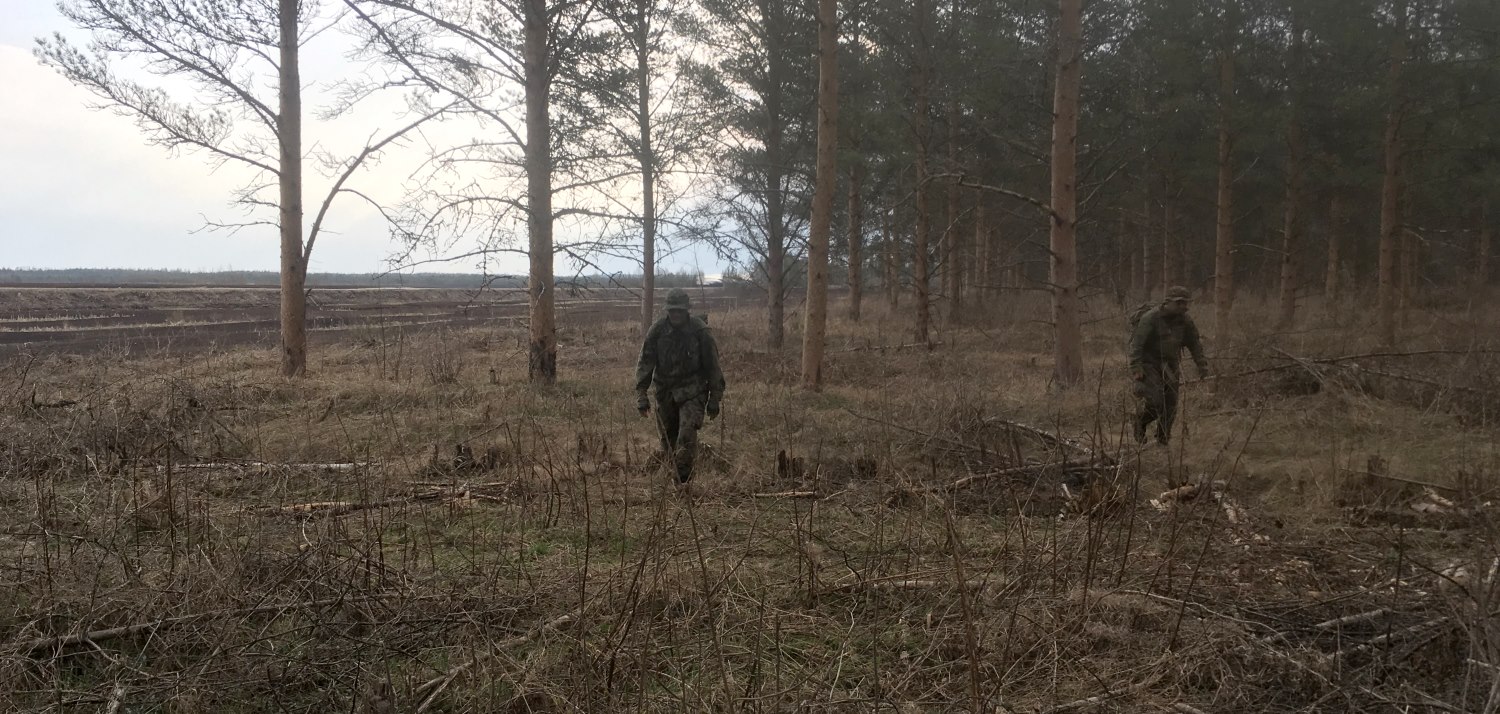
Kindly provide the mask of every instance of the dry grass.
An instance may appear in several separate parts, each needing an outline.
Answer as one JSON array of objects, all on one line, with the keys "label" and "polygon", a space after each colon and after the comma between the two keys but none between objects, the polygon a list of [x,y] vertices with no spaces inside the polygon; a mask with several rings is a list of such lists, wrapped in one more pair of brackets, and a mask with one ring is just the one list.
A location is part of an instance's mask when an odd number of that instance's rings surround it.
[{"label": "dry grass", "polygon": [[[812,396],[795,388],[797,355],[760,352],[760,312],[713,314],[731,384],[723,418],[704,431],[711,448],[693,494],[673,494],[652,466],[654,428],[633,413],[634,327],[618,322],[563,330],[561,383],[549,389],[525,384],[523,335],[507,329],[419,333],[390,336],[321,349],[306,381],[281,382],[268,351],[125,360],[71,357],[21,358],[0,382],[0,710],[201,711],[1166,711],[1180,703],[1208,712],[1337,711],[1494,711],[1500,704],[1494,563],[1500,538],[1488,509],[1496,457],[1490,317],[1449,307],[1414,317],[1404,350],[1444,350],[1455,354],[1362,359],[1357,364],[1428,383],[1329,369],[1320,382],[1273,352],[1325,358],[1375,351],[1365,336],[1315,306],[1299,333],[1276,335],[1247,304],[1240,343],[1211,345],[1221,379],[1188,387],[1182,433],[1170,451],[1120,444],[1128,404],[1120,376],[1123,309],[1097,305],[1087,337],[1091,373],[1085,386],[1060,392],[1050,383],[1046,306],[1023,297],[935,337],[936,350],[879,348],[910,343],[910,324],[873,306],[865,324],[832,326],[827,389]],[[1089,518],[1068,511],[1055,468],[949,491],[937,488],[970,474],[1060,460],[1058,447],[1000,424],[997,417],[1055,432],[1122,462],[1117,481],[1070,485],[1108,505]],[[1421,489],[1365,485],[1372,455],[1394,476],[1438,484],[1454,506],[1426,515],[1406,507]],[[1146,504],[1161,491],[1187,481],[1214,485],[1215,492],[1161,511]],[[777,472],[778,451],[804,459],[804,473]],[[68,635],[133,626],[88,640]]]}]

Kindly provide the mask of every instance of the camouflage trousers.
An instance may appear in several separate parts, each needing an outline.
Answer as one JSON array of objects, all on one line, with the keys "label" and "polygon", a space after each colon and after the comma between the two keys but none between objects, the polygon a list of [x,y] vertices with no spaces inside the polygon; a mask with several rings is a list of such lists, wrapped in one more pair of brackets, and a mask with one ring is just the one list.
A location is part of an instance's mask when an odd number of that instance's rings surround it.
[{"label": "camouflage trousers", "polygon": [[691,480],[698,446],[698,431],[703,426],[705,418],[706,398],[702,394],[679,401],[669,392],[657,392],[657,415],[664,458],[669,454],[675,467],[678,483],[686,483]]},{"label": "camouflage trousers", "polygon": [[1145,380],[1135,382],[1135,393],[1140,402],[1135,429],[1138,440],[1144,440],[1147,427],[1154,421],[1157,425],[1157,440],[1165,444],[1169,440],[1177,411],[1180,387],[1176,372],[1168,368],[1147,368]]}]

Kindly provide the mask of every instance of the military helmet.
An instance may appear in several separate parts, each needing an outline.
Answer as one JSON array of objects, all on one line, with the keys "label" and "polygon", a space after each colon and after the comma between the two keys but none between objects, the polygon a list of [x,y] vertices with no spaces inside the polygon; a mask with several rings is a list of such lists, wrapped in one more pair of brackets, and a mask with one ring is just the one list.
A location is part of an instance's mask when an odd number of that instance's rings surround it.
[{"label": "military helmet", "polygon": [[687,292],[680,288],[674,288],[668,294],[666,300],[666,308],[668,311],[677,310],[687,311],[691,308],[690,298]]},{"label": "military helmet", "polygon": [[1174,286],[1167,289],[1165,296],[1165,301],[1181,301],[1190,302],[1192,299],[1192,294],[1188,288],[1181,286]]}]

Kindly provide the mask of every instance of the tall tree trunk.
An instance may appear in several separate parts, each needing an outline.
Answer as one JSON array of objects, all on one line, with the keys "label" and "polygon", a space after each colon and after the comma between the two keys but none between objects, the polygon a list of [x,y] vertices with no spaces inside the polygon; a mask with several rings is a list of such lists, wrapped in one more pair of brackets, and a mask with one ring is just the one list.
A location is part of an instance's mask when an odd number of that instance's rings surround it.
[{"label": "tall tree trunk", "polygon": [[643,272],[641,306],[642,335],[648,330],[654,321],[656,313],[655,303],[656,241],[657,218],[655,197],[656,163],[652,136],[650,50],[649,29],[647,19],[650,15],[652,0],[636,0],[637,19],[635,32],[637,99],[636,113],[639,139],[638,158],[641,171],[642,193],[642,260]]},{"label": "tall tree trunk", "polygon": [[1288,128],[1288,145],[1289,149],[1284,212],[1284,230],[1281,256],[1278,324],[1283,328],[1293,326],[1295,319],[1297,279],[1294,255],[1300,240],[1300,222],[1299,209],[1302,198],[1301,155],[1302,151],[1300,125],[1295,117]]},{"label": "tall tree trunk", "polygon": [[1141,253],[1141,259],[1139,271],[1141,277],[1139,282],[1144,298],[1149,299],[1155,286],[1161,282],[1158,269],[1160,262],[1153,247],[1158,244],[1156,236],[1151,230],[1152,226],[1149,217],[1155,213],[1156,207],[1148,193],[1142,214],[1148,218],[1142,224],[1140,233]]},{"label": "tall tree trunk", "polygon": [[301,377],[306,371],[306,303],[305,284],[307,269],[303,238],[301,111],[299,54],[299,21],[297,0],[279,0],[279,40],[280,44],[278,138],[280,143],[279,186],[279,220],[281,263],[280,286],[280,315],[282,350],[282,374],[287,377]]},{"label": "tall tree trunk", "polygon": [[1331,305],[1338,300],[1341,287],[1341,244],[1343,239],[1344,219],[1344,211],[1341,195],[1336,191],[1331,197],[1328,211],[1327,260],[1324,291],[1325,301]]},{"label": "tall tree trunk", "polygon": [[766,153],[767,251],[766,268],[768,288],[768,322],[767,345],[771,351],[780,351],[784,345],[784,329],[786,289],[785,278],[786,237],[785,232],[784,159],[783,133],[784,119],[782,115],[783,85],[787,59],[779,41],[784,30],[780,21],[781,5],[777,0],[759,0],[760,13],[766,25],[766,54],[768,81],[762,99],[766,122]]},{"label": "tall tree trunk", "polygon": [[1485,199],[1481,204],[1479,215],[1480,224],[1478,228],[1473,283],[1475,290],[1484,289],[1489,283],[1490,275],[1490,259],[1492,243],[1492,231],[1489,221],[1488,212],[1489,202]]},{"label": "tall tree trunk", "polygon": [[1401,170],[1401,127],[1403,115],[1402,69],[1407,56],[1406,9],[1404,1],[1397,7],[1397,28],[1391,47],[1388,71],[1388,112],[1383,141],[1384,171],[1381,194],[1381,217],[1379,251],[1378,303],[1378,332],[1383,345],[1394,345],[1396,336],[1398,238],[1400,230]]},{"label": "tall tree trunk", "polygon": [[[856,159],[852,164],[850,171],[847,203],[848,223],[848,283],[850,292],[848,314],[850,321],[856,323],[860,321],[863,295],[864,230],[863,221],[862,184],[863,172],[861,163]],[[855,142],[856,152],[859,145]]]},{"label": "tall tree trunk", "polygon": [[528,226],[530,270],[528,284],[530,334],[528,372],[530,381],[546,384],[554,384],[557,376],[557,351],[555,313],[552,196],[549,100],[550,86],[547,45],[549,26],[547,0],[525,0],[523,51],[526,115],[526,144],[524,157],[528,191]]},{"label": "tall tree trunk", "polygon": [[822,364],[826,333],[829,253],[834,194],[837,186],[838,105],[837,28],[836,0],[818,0],[819,69],[818,108],[815,185],[809,236],[807,308],[805,312],[802,363],[802,381],[804,389],[818,391],[822,384]]},{"label": "tall tree trunk", "polygon": [[1284,329],[1291,327],[1295,322],[1297,281],[1295,255],[1300,243],[1301,220],[1300,216],[1303,182],[1302,170],[1303,150],[1301,119],[1303,59],[1303,39],[1299,7],[1293,3],[1291,21],[1291,43],[1288,86],[1290,112],[1287,128],[1288,159],[1287,163],[1283,237],[1281,259],[1278,324]]},{"label": "tall tree trunk", "polygon": [[1177,284],[1178,275],[1177,258],[1179,253],[1177,242],[1175,238],[1175,221],[1174,206],[1169,185],[1164,185],[1162,209],[1161,274],[1160,287],[1164,296],[1167,289]]},{"label": "tall tree trunk", "polygon": [[[958,323],[962,310],[961,268],[958,257],[960,252],[958,246],[960,239],[959,223],[961,190],[956,179],[948,186],[946,197],[947,223],[942,236],[941,257],[942,290],[947,302],[946,319],[949,325]],[[958,107],[956,101],[949,101],[946,108],[948,156],[949,171],[956,174],[963,173],[959,164],[957,139]]]},{"label": "tall tree trunk", "polygon": [[[1398,320],[1404,327],[1408,315],[1408,311],[1413,308],[1418,284],[1420,279],[1419,273],[1420,267],[1419,257],[1420,245],[1415,233],[1403,226],[1400,232],[1400,239],[1399,260],[1400,258]],[[1402,196],[1409,204],[1403,207],[1402,215],[1410,213],[1410,193]]]},{"label": "tall tree trunk", "polygon": [[998,222],[987,221],[982,221],[986,226],[982,241],[982,252],[979,264],[979,273],[976,300],[987,307],[993,305],[996,301],[997,292],[996,279],[997,242]]},{"label": "tall tree trunk", "polygon": [[1082,58],[1082,0],[1060,0],[1060,6],[1051,165],[1051,207],[1053,212],[1050,237],[1054,327],[1056,331],[1055,348],[1056,378],[1062,386],[1077,384],[1082,378],[1083,369],[1076,255],[1076,162],[1078,113]]},{"label": "tall tree trunk", "polygon": [[969,257],[965,262],[968,278],[966,282],[971,286],[970,299],[975,308],[984,304],[987,287],[983,282],[981,274],[986,255],[986,245],[989,228],[986,219],[984,204],[981,197],[976,196],[973,237]]},{"label": "tall tree trunk", "polygon": [[1119,211],[1119,220],[1115,245],[1116,253],[1116,267],[1117,292],[1123,305],[1134,293],[1135,289],[1134,246],[1133,235],[1126,211],[1122,207]]},{"label": "tall tree trunk", "polygon": [[913,253],[913,276],[916,318],[915,337],[918,342],[928,343],[930,329],[929,260],[931,221],[928,197],[930,192],[928,156],[929,140],[929,90],[930,78],[927,24],[927,0],[914,0],[921,45],[918,49],[919,57],[914,79],[915,113],[914,129],[916,148],[916,195],[916,222]]},{"label": "tall tree trunk", "polygon": [[1232,150],[1233,146],[1232,107],[1235,85],[1234,69],[1235,59],[1227,29],[1226,36],[1219,58],[1218,136],[1217,161],[1218,172],[1214,292],[1216,335],[1221,340],[1227,340],[1230,333],[1230,319],[1235,292],[1234,277],[1234,239]]},{"label": "tall tree trunk", "polygon": [[779,172],[775,172],[775,177],[768,176],[768,212],[766,277],[768,285],[767,346],[771,351],[780,351],[784,345],[785,299],[786,295],[785,266],[784,206],[779,189],[781,182]]},{"label": "tall tree trunk", "polygon": [[892,226],[893,220],[890,209],[881,210],[882,220],[882,236],[884,259],[884,271],[883,284],[890,310],[894,313],[899,306],[900,283],[898,274],[897,261],[898,251],[897,238]]},{"label": "tall tree trunk", "polygon": [[[929,339],[930,325],[930,270],[929,263],[931,222],[928,198],[928,171],[926,151],[919,138],[916,166],[918,188],[916,194],[916,222],[914,239],[912,276],[914,291],[916,321],[915,340],[926,343]],[[925,121],[919,115],[917,131],[926,132]],[[919,111],[925,112],[925,102],[918,100]]]}]

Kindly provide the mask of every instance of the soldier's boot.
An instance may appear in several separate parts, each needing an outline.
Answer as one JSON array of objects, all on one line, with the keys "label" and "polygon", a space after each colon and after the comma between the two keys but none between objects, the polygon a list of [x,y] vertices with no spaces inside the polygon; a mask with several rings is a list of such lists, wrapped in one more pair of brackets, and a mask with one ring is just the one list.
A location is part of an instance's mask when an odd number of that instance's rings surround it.
[{"label": "soldier's boot", "polygon": [[1146,415],[1140,415],[1135,419],[1134,428],[1134,437],[1137,444],[1144,444],[1147,439],[1147,427],[1149,420]]},{"label": "soldier's boot", "polygon": [[1167,409],[1164,409],[1161,417],[1157,420],[1156,433],[1156,439],[1157,443],[1163,446],[1169,445],[1173,425],[1175,421],[1175,405],[1169,404]]}]

